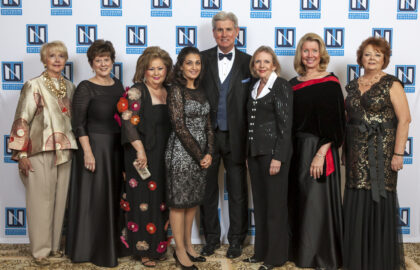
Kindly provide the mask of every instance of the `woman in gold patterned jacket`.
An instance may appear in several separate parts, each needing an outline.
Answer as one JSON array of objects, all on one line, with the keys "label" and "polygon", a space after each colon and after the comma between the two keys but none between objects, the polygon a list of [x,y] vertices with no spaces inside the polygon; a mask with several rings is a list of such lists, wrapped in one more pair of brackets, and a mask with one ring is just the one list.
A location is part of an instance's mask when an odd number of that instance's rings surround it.
[{"label": "woman in gold patterned jacket", "polygon": [[12,159],[18,161],[19,173],[26,190],[27,218],[31,252],[37,265],[49,265],[48,256],[61,257],[60,246],[60,239],[68,188],[72,155],[72,149],[77,149],[76,141],[72,132],[71,121],[70,103],[75,87],[73,83],[64,78],[61,73],[68,58],[67,47],[60,41],[54,41],[43,45],[40,52],[41,60],[45,67],[45,71],[41,75],[26,82],[21,91],[10,136],[9,147],[13,152]]}]

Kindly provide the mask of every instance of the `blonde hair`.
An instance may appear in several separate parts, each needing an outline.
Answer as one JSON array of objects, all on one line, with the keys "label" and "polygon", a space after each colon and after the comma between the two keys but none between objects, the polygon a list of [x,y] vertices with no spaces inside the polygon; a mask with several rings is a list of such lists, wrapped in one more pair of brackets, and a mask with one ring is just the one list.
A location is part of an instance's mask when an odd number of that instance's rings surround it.
[{"label": "blonde hair", "polygon": [[326,47],[324,42],[320,36],[314,33],[306,33],[300,40],[297,46],[297,47],[294,59],[294,67],[296,72],[300,75],[305,75],[306,71],[306,69],[302,62],[302,52],[301,52],[303,45],[306,41],[315,41],[318,43],[319,47],[320,56],[319,71],[325,71],[327,68],[330,58],[330,57],[326,49]]},{"label": "blonde hair", "polygon": [[45,66],[48,51],[58,51],[59,53],[63,53],[67,62],[68,57],[68,53],[67,49],[65,45],[62,41],[51,41],[53,42],[46,43],[42,45],[40,52],[40,57],[41,61]]},{"label": "blonde hair", "polygon": [[272,48],[268,46],[260,46],[254,53],[250,61],[249,68],[251,73],[253,77],[258,77],[254,69],[255,59],[255,58],[259,53],[264,52],[270,54],[272,57],[272,61],[275,68],[274,72],[279,76],[280,76],[280,64],[277,58],[277,56],[274,52]]}]

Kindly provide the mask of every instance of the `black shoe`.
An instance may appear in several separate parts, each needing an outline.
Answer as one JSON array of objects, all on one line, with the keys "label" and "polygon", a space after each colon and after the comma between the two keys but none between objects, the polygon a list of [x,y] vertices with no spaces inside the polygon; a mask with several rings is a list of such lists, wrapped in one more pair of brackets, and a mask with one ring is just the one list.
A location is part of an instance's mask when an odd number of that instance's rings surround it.
[{"label": "black shoe", "polygon": [[243,260],[243,262],[250,263],[257,263],[263,261],[258,259],[255,257],[255,255],[254,255],[251,257],[247,258]]},{"label": "black shoe", "polygon": [[258,270],[269,270],[274,269],[274,265],[266,264],[264,264],[260,266]]},{"label": "black shoe", "polygon": [[202,256],[199,256],[195,257],[191,255],[187,252],[186,252],[189,258],[192,262],[206,262],[206,258]]},{"label": "black shoe", "polygon": [[220,248],[220,243],[214,244],[210,243],[206,243],[208,244],[204,245],[200,253],[203,256],[210,256],[214,253],[216,249]]},{"label": "black shoe", "polygon": [[174,260],[175,258],[176,266],[178,267],[180,266],[182,270],[198,270],[198,269],[194,264],[190,266],[185,266],[181,264],[176,254],[176,251],[174,251],[173,254]]},{"label": "black shoe", "polygon": [[231,258],[231,259],[239,257],[242,253],[242,246],[239,244],[230,244],[230,245],[227,251],[226,256],[227,258]]}]

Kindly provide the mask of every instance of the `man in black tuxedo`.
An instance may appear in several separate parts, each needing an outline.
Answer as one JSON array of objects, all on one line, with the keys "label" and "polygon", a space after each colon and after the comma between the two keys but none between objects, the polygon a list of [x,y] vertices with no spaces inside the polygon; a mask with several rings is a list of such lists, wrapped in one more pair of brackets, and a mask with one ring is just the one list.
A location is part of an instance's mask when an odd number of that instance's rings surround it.
[{"label": "man in black tuxedo", "polygon": [[246,144],[247,120],[246,105],[251,78],[249,67],[251,56],[236,49],[234,45],[239,30],[237,17],[233,13],[221,11],[212,18],[213,36],[218,46],[202,52],[202,60],[205,73],[201,84],[205,89],[211,108],[211,118],[213,127],[215,131],[215,150],[212,165],[208,168],[206,193],[201,210],[202,223],[206,240],[206,244],[201,251],[202,255],[207,256],[212,255],[216,249],[220,247],[220,226],[218,214],[219,191],[218,182],[218,174],[221,157],[226,171],[226,182],[229,199],[229,227],[228,234],[229,248],[226,255],[229,258],[235,258],[241,255],[243,242],[247,234],[248,228],[248,204],[245,160],[246,156]]}]

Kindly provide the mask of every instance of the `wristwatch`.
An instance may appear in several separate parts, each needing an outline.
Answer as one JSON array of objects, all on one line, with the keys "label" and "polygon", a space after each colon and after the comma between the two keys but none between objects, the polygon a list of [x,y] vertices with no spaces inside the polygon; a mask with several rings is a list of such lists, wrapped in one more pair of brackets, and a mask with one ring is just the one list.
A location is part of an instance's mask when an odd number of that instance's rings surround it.
[{"label": "wristwatch", "polygon": [[18,158],[18,160],[20,160],[24,158],[27,158],[28,156],[27,152],[19,152],[17,156]]}]

